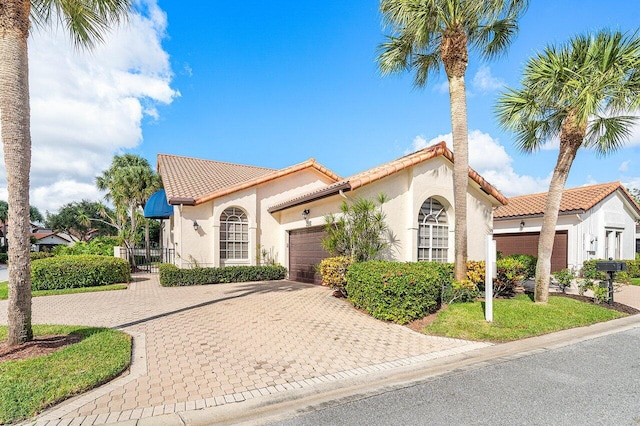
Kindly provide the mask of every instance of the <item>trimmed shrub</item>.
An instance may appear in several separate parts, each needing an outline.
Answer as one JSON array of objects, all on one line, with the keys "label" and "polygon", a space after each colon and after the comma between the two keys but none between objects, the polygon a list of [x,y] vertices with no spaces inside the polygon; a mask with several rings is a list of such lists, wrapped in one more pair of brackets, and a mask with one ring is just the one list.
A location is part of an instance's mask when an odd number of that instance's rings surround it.
[{"label": "trimmed shrub", "polygon": [[[515,288],[517,284],[523,280],[527,272],[525,264],[516,257],[509,256],[497,260],[497,276],[494,281],[493,286],[493,297],[512,297],[515,293]],[[467,273],[468,281],[475,284],[481,292],[485,290],[485,261],[468,261],[467,266],[468,271]]]},{"label": "trimmed shrub", "polygon": [[346,276],[349,267],[353,262],[351,257],[347,256],[338,256],[323,259],[320,263],[318,268],[322,278],[322,284],[330,287],[338,292],[340,296],[346,297],[347,295],[345,287],[347,280]]},{"label": "trimmed shrub", "polygon": [[630,278],[640,278],[640,260],[636,259],[637,260],[628,260],[626,261],[627,267],[627,272]]},{"label": "trimmed shrub", "polygon": [[131,281],[130,267],[127,261],[119,258],[93,255],[84,255],[80,256],[59,256],[32,261],[31,271],[32,289],[37,290],[44,290],[74,288],[98,286]]},{"label": "trimmed shrub", "polygon": [[55,256],[51,253],[47,252],[31,252],[30,255],[31,262],[32,261],[47,258],[49,258]]},{"label": "trimmed shrub", "polygon": [[0,253],[0,264],[7,264],[8,262],[8,255],[5,251],[4,253]]},{"label": "trimmed shrub", "polygon": [[[594,260],[588,260],[584,262],[581,272],[581,276],[585,278],[601,280],[607,280],[607,274],[604,272],[596,270],[596,263],[598,262],[609,261],[604,259],[596,259]],[[622,260],[626,263],[627,271],[625,272],[620,272],[615,275],[615,281],[620,282],[629,282],[630,278],[636,278],[640,277],[640,261],[636,260]]]},{"label": "trimmed shrub", "polygon": [[462,303],[473,302],[480,294],[478,287],[475,283],[468,279],[460,282],[454,281],[449,285],[444,285],[442,293],[442,303],[450,304],[455,303]]},{"label": "trimmed shrub", "polygon": [[552,274],[562,292],[562,293],[566,293],[566,289],[571,287],[572,282],[576,277],[567,269],[562,269],[561,271],[557,271]]},{"label": "trimmed shrub", "polygon": [[531,279],[535,277],[537,262],[537,257],[531,255],[521,254],[514,254],[504,257],[504,259],[515,259],[522,263],[522,265],[524,268],[524,279]]},{"label": "trimmed shrub", "polygon": [[260,266],[232,266],[216,268],[214,267],[198,267],[191,269],[181,269],[174,265],[170,264],[161,264],[159,267],[159,275],[161,285],[166,287],[239,282],[259,281],[280,280],[285,278],[287,272],[286,268],[280,265]]},{"label": "trimmed shrub", "polygon": [[354,263],[348,269],[346,287],[348,298],[356,307],[365,310],[374,317],[383,320],[388,320],[403,324],[422,317],[437,310],[440,304],[440,293],[444,283],[450,284],[452,279],[451,270],[451,265],[429,262],[403,263],[384,261],[370,261],[361,263]]}]

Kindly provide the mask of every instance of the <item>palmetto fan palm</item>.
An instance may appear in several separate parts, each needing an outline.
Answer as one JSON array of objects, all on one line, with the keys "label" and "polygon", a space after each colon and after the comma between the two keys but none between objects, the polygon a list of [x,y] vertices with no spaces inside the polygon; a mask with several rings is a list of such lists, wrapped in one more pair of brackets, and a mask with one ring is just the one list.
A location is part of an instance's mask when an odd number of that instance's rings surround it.
[{"label": "palmetto fan palm", "polygon": [[464,76],[468,65],[469,48],[475,50],[482,56],[489,59],[505,52],[518,30],[517,21],[528,6],[528,0],[382,0],[381,9],[386,26],[393,32],[380,47],[378,62],[383,75],[409,70],[415,73],[414,83],[417,87],[426,85],[429,77],[438,73],[443,66],[449,82],[450,106],[452,121],[453,149],[455,154],[454,173],[455,239],[455,280],[466,279],[467,240],[466,207],[468,176],[468,135]]},{"label": "palmetto fan palm", "polygon": [[29,216],[29,176],[31,157],[30,117],[27,43],[31,22],[42,27],[56,21],[66,28],[77,46],[92,46],[108,28],[126,16],[130,6],[130,0],[0,0],[0,108],[1,132],[8,185],[9,221],[8,235],[11,242],[9,250],[9,276],[8,345],[16,345],[32,339],[31,318]]},{"label": "palmetto fan palm", "polygon": [[593,148],[599,154],[604,155],[621,147],[631,134],[633,124],[637,122],[638,117],[629,113],[640,108],[640,39],[637,34],[627,35],[620,32],[602,31],[596,34],[578,35],[565,44],[558,46],[550,46],[530,60],[525,67],[520,89],[509,89],[499,98],[496,110],[499,121],[505,128],[515,132],[517,148],[525,152],[535,152],[545,143],[559,137],[559,153],[550,184],[539,243],[535,296],[536,302],[546,302],[548,297],[551,255],[562,192],[572,164],[580,147]]}]

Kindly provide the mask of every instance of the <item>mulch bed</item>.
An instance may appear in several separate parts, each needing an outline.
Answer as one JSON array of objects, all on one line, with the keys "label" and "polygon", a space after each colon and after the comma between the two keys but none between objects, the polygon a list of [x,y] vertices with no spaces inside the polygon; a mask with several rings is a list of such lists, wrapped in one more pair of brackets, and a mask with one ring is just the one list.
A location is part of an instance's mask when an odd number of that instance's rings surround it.
[{"label": "mulch bed", "polygon": [[[607,303],[601,303],[597,305],[609,309],[615,310],[626,314],[631,315],[639,314],[640,310],[637,309],[630,306],[615,302],[615,294],[614,297],[614,302],[611,306]],[[590,297],[573,294],[554,293],[550,293],[550,296],[561,297],[566,297],[581,301],[587,303],[595,304],[594,299]]]},{"label": "mulch bed", "polygon": [[82,339],[81,335],[71,334],[66,335],[51,335],[37,336],[31,341],[21,345],[15,346],[7,346],[6,341],[0,342],[0,363],[13,360],[20,360],[47,355],[51,353],[62,349],[70,345],[80,342]]}]

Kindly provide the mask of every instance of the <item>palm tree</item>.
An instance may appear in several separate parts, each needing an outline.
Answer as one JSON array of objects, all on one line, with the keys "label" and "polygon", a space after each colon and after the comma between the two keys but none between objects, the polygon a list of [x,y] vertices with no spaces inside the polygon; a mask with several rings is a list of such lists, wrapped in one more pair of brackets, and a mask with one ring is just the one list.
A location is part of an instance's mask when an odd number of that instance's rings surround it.
[{"label": "palm tree", "polygon": [[539,242],[536,275],[535,301],[545,303],[548,299],[551,255],[562,192],[572,164],[580,147],[592,148],[602,156],[621,147],[631,134],[632,128],[638,117],[632,116],[628,112],[640,107],[640,39],[637,34],[627,35],[620,32],[602,31],[596,34],[578,35],[565,44],[558,46],[550,46],[527,62],[524,70],[521,90],[509,89],[499,98],[496,110],[499,121],[503,127],[515,132],[515,144],[521,151],[530,153],[537,150],[545,143],[559,137],[559,153],[550,184]]},{"label": "palm tree", "polygon": [[0,120],[8,189],[9,219],[8,236],[11,243],[9,250],[9,276],[8,345],[17,345],[32,339],[31,318],[29,216],[29,177],[31,158],[30,119],[27,42],[32,21],[37,25],[45,26],[55,20],[69,31],[76,46],[92,46],[109,27],[127,15],[131,0],[3,0],[0,4]]},{"label": "palm tree", "polygon": [[151,168],[147,160],[134,154],[115,155],[109,169],[103,171],[102,175],[96,177],[96,184],[99,189],[108,191],[105,197],[114,203],[117,212],[123,215],[125,211],[130,221],[130,227],[124,236],[128,246],[133,246],[138,223],[137,209],[143,207],[150,196],[162,186],[159,176]]},{"label": "palm tree", "polygon": [[467,225],[466,221],[468,173],[468,140],[466,95],[464,78],[468,63],[469,48],[475,49],[481,56],[490,59],[504,53],[518,30],[517,21],[528,7],[528,0],[382,0],[381,7],[385,24],[392,29],[392,35],[380,47],[378,62],[383,75],[410,70],[415,72],[414,84],[419,87],[425,86],[430,75],[438,74],[442,65],[448,78],[454,154],[455,258],[455,280],[466,280],[467,240]]}]

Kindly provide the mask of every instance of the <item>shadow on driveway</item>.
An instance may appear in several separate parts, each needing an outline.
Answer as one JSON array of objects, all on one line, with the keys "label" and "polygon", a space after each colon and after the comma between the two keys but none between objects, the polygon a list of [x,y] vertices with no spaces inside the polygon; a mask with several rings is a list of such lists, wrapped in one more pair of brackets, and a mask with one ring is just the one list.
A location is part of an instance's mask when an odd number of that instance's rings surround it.
[{"label": "shadow on driveway", "polygon": [[[228,296],[189,306],[160,314],[155,315],[126,323],[113,327],[116,329],[121,329],[141,324],[146,322],[191,310],[231,300],[256,294],[261,294],[296,291],[315,286],[312,284],[307,284],[283,280],[281,281],[268,281],[250,282],[233,286],[235,287],[227,292]],[[150,280],[143,277],[138,276],[133,278],[134,281],[139,282]],[[206,284],[209,285],[230,285],[227,283],[219,284]]]}]

